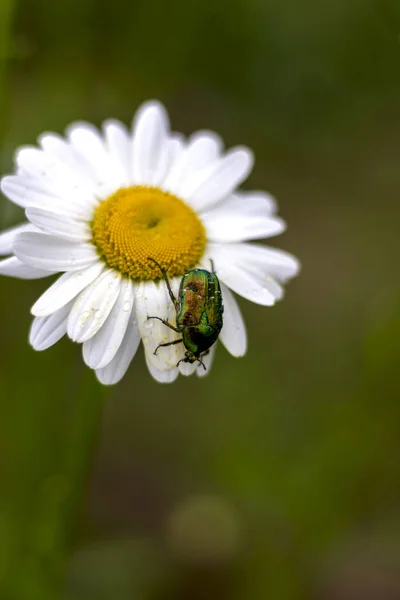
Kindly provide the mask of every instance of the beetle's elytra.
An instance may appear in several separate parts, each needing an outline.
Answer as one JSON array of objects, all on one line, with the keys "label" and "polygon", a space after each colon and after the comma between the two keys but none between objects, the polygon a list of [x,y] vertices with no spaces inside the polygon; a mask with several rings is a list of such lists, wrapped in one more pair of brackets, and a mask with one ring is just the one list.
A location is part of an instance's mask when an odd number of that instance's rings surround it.
[{"label": "beetle's elytra", "polygon": [[168,327],[181,334],[182,338],[166,343],[158,345],[154,353],[156,355],[159,348],[176,344],[183,343],[186,349],[185,357],[178,362],[177,367],[181,361],[191,363],[197,361],[206,369],[201,357],[207,354],[212,345],[216,342],[223,325],[223,304],[220,284],[213,267],[211,272],[200,268],[188,271],[182,276],[177,299],[172,291],[166,271],[154,259],[148,258],[158,266],[166,283],[169,295],[176,311],[176,326],[172,325],[168,321],[157,316],[148,316],[148,319],[154,318],[160,320]]}]

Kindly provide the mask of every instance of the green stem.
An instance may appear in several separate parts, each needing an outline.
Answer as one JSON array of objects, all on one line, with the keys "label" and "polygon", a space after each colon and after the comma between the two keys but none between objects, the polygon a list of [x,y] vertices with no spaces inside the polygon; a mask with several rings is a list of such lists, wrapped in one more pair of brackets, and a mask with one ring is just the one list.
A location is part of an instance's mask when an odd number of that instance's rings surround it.
[{"label": "green stem", "polygon": [[[5,526],[15,528],[9,531],[9,539],[4,542],[9,554],[12,550],[12,556],[2,579],[0,574],[0,597],[22,600],[33,598],[51,600],[64,596],[59,592],[62,587],[67,557],[77,529],[77,523],[85,495],[85,490],[96,444],[104,401],[109,389],[97,382],[94,372],[83,366],[83,377],[75,394],[73,384],[68,390],[68,383],[64,388],[64,394],[59,392],[53,381],[42,384],[43,406],[54,408],[41,424],[40,402],[30,412],[29,429],[41,430],[42,442],[35,434],[35,446],[30,449],[34,454],[32,462],[39,460],[31,479],[21,468],[19,479],[22,485],[11,490],[16,509],[10,508]],[[54,435],[50,428],[57,425],[57,410],[60,411],[62,428],[58,435]],[[14,391],[22,400],[22,394],[14,383]],[[40,443],[47,449],[47,456],[41,452]],[[20,498],[24,492],[30,494],[29,498]],[[0,532],[1,528],[1,507],[0,503]],[[25,446],[24,452],[29,451],[29,446]],[[57,402],[61,403],[58,410]]]},{"label": "green stem", "polygon": [[65,520],[66,530],[66,543],[71,536],[71,525],[77,516],[84,491],[88,471],[90,467],[97,440],[104,401],[109,394],[110,389],[101,385],[96,379],[93,371],[85,368],[83,379],[79,394],[77,394],[67,449],[65,474],[69,482],[70,489],[68,495],[68,513]]},{"label": "green stem", "polygon": [[[71,400],[72,417],[67,432],[65,459],[65,466],[63,474],[53,479],[50,485],[54,515],[53,526],[53,542],[50,546],[52,551],[50,559],[53,566],[50,570],[50,582],[53,577],[52,587],[57,590],[63,577],[67,555],[77,529],[78,522],[85,496],[88,477],[92,464],[93,456],[96,451],[102,411],[105,399],[109,393],[109,388],[103,386],[96,380],[94,372],[84,367],[82,379],[78,392]],[[46,521],[49,522],[49,515],[47,510]]]}]

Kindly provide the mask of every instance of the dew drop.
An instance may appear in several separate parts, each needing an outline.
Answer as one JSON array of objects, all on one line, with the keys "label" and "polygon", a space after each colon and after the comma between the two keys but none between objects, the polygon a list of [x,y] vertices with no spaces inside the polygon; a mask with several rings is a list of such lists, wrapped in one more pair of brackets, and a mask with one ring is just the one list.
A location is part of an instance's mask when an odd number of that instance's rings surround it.
[{"label": "dew drop", "polygon": [[143,325],[144,328],[149,329],[151,328],[153,324],[152,325],[152,320],[148,319],[146,319]]},{"label": "dew drop", "polygon": [[123,305],[123,309],[126,313],[127,312],[129,311],[131,307],[131,303],[129,301],[125,301]]},{"label": "dew drop", "polygon": [[262,290],[265,294],[270,295],[271,295],[272,292],[271,291],[268,287],[269,286],[263,286]]},{"label": "dew drop", "polygon": [[100,317],[102,313],[100,312],[102,311],[98,309],[94,312],[94,316],[96,319],[100,318]]},{"label": "dew drop", "polygon": [[82,315],[83,318],[86,319],[89,317],[90,313],[89,311],[84,311]]}]

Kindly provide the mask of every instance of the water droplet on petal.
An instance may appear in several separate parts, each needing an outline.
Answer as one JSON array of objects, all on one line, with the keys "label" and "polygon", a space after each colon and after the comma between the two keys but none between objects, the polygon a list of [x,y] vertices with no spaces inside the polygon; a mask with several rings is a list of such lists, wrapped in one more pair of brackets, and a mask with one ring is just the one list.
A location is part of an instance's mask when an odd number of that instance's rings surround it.
[{"label": "water droplet on petal", "polygon": [[86,319],[89,317],[90,313],[89,311],[84,311],[82,315],[83,318]]},{"label": "water droplet on petal", "polygon": [[127,312],[129,311],[131,307],[131,303],[129,301],[125,301],[123,305],[123,309],[126,313]]},{"label": "water droplet on petal", "polygon": [[152,320],[148,319],[147,318],[144,322],[143,327],[147,329],[150,329],[153,325]]},{"label": "water droplet on petal", "polygon": [[101,314],[101,310],[97,309],[94,313],[94,317],[97,319],[100,318],[102,313]]}]

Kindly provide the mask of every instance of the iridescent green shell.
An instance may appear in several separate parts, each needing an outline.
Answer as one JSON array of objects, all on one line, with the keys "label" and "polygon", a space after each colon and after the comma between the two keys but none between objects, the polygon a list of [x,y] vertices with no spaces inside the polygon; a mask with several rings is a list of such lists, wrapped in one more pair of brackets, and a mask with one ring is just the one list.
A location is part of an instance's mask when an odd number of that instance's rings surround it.
[{"label": "iridescent green shell", "polygon": [[197,356],[206,351],[214,344],[218,337],[223,325],[223,305],[220,284],[216,274],[203,269],[194,269],[186,273],[182,278],[179,291],[177,316],[176,321],[177,328],[182,332],[183,342],[186,348]]}]

